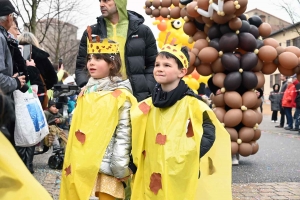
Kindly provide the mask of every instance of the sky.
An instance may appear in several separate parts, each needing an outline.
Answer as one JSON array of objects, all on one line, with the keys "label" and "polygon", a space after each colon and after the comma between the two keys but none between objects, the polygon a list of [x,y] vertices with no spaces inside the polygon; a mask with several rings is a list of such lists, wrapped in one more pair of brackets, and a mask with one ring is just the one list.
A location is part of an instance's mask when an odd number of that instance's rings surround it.
[{"label": "sky", "polygon": [[[290,18],[289,17],[284,10],[280,9],[276,4],[277,4],[283,1],[283,0],[248,0],[248,3],[247,10],[251,10],[255,8],[262,10],[289,22],[291,22]],[[78,34],[78,38],[81,38],[81,36],[87,25],[91,25],[96,23],[96,17],[97,17],[101,15],[100,8],[100,4],[98,0],[90,0],[86,1],[86,10],[88,10],[88,14],[82,18],[85,18],[79,21],[81,22],[74,24],[79,27]],[[149,16],[145,14],[145,12],[143,8],[145,1],[146,0],[128,0],[127,10],[132,10],[139,13],[143,15],[145,19],[145,24],[149,26],[152,30],[155,36],[157,37],[159,33],[157,29],[152,23],[155,20]],[[285,1],[289,2],[294,0],[285,0]]]}]

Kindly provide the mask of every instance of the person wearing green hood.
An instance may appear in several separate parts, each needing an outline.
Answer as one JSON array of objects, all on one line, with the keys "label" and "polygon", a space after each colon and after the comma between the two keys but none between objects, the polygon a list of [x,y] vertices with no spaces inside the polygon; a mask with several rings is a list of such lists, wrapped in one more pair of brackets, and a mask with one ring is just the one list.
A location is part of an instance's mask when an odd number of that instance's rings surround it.
[{"label": "person wearing green hood", "polygon": [[[139,102],[150,96],[155,86],[156,82],[153,76],[154,63],[157,53],[157,48],[156,41],[152,32],[149,27],[143,24],[144,18],[139,14],[133,11],[129,11],[126,9],[127,5],[127,0],[99,0],[102,16],[97,18],[97,24],[91,26],[92,30],[92,34],[101,36],[99,38],[107,38],[119,42],[122,65],[121,72],[123,80],[129,79],[133,90],[133,94]],[[87,44],[87,32],[85,31],[82,37],[77,58],[75,74],[76,74],[76,82],[79,87],[83,87],[87,83],[88,79],[86,68],[87,56],[86,52]]]}]

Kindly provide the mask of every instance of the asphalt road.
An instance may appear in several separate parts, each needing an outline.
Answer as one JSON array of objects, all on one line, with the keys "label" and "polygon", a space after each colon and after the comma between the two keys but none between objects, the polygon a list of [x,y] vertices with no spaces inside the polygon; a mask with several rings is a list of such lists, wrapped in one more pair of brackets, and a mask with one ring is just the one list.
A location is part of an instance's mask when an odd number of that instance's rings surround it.
[{"label": "asphalt road", "polygon": [[282,128],[275,128],[274,126],[279,124],[272,123],[269,115],[265,115],[262,124],[261,122],[260,128],[262,131],[262,137],[258,140],[259,146],[259,151],[254,155],[247,157],[240,157],[240,164],[237,166],[233,166],[232,173],[233,177],[233,183],[258,183],[281,182],[300,182],[300,135],[298,132],[285,130]]}]

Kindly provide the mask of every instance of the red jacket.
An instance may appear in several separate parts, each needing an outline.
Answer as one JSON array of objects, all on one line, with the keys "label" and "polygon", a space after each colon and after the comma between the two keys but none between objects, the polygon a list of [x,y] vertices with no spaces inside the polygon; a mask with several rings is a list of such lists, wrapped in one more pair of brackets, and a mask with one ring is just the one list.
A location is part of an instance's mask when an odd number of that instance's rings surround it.
[{"label": "red jacket", "polygon": [[293,83],[290,83],[287,87],[287,88],[284,93],[282,101],[282,107],[288,107],[293,108],[291,107],[296,107],[295,99],[297,95],[297,94],[296,90],[295,85],[300,82],[296,79]]}]

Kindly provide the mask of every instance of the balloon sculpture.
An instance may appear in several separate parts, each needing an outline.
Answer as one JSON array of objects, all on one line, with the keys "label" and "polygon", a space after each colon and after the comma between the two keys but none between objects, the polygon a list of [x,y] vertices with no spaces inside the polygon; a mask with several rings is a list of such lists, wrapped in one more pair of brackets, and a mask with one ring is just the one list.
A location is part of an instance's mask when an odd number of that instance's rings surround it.
[{"label": "balloon sculpture", "polygon": [[296,73],[300,81],[300,49],[293,46],[282,48],[274,38],[267,38],[271,33],[271,27],[268,23],[264,23],[258,16],[254,16],[248,19],[243,13],[246,11],[248,0],[146,0],[145,7],[146,14],[156,17],[161,17],[177,19],[181,18],[185,20],[183,30],[189,37],[188,42],[195,42],[189,53],[190,57],[190,64],[188,72],[191,73],[196,69],[199,74],[204,76],[213,75],[208,81],[210,89],[216,94],[212,98],[214,106],[213,109],[217,117],[224,125],[231,137],[232,145],[232,155],[237,153],[243,156],[248,156],[254,154],[258,151],[259,147],[256,141],[260,138],[261,132],[258,126],[262,120],[262,115],[257,108],[260,106],[261,102],[257,91],[261,89],[265,83],[264,74],[271,74],[278,69],[282,75],[290,76]]}]

